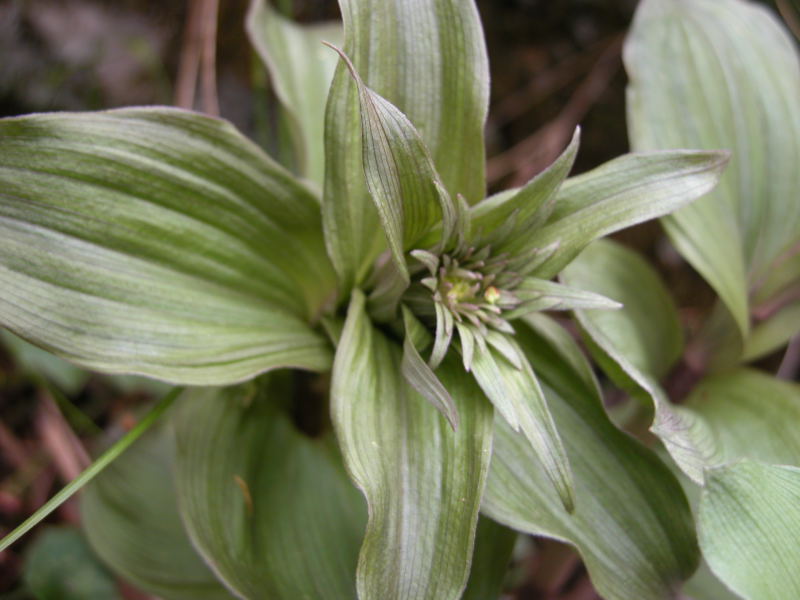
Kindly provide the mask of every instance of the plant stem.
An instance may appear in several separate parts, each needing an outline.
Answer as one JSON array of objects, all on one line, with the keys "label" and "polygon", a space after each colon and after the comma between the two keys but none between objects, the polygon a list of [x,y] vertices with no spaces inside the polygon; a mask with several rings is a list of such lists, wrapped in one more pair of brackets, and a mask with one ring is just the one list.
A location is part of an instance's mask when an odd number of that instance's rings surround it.
[{"label": "plant stem", "polygon": [[162,398],[152,410],[132,429],[120,439],[86,469],[0,542],[0,552],[5,550],[50,514],[102,471],[154,424],[169,407],[183,390],[183,388],[174,388]]}]

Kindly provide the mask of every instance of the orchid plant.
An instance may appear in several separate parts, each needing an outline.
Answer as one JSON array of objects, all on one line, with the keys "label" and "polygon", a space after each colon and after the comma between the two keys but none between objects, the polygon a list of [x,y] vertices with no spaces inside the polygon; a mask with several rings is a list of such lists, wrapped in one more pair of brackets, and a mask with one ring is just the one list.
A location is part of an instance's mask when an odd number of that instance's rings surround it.
[{"label": "orchid plant", "polygon": [[[579,549],[595,586],[605,598],[667,598],[697,567],[699,555],[690,505],[666,457],[620,431],[607,416],[592,367],[569,332],[547,313],[626,314],[612,294],[597,293],[610,266],[581,272],[600,237],[684,207],[714,189],[730,157],[726,150],[650,150],[627,154],[577,177],[568,177],[579,147],[579,130],[555,163],[523,186],[485,198],[483,134],[489,95],[488,63],[477,7],[465,0],[340,0],[343,25],[297,26],[255,0],[247,17],[248,34],[269,72],[293,144],[274,159],[223,120],[165,107],[24,116],[0,120],[0,324],[19,336],[92,372],[140,374],[186,388],[176,406],[85,490],[82,507],[86,534],[105,562],[147,591],[167,599],[228,598],[433,599],[497,597],[517,531],[565,539]],[[627,373],[656,399],[655,431],[680,466],[683,414],[654,391],[649,376]],[[586,321],[592,348],[611,352]]]}]

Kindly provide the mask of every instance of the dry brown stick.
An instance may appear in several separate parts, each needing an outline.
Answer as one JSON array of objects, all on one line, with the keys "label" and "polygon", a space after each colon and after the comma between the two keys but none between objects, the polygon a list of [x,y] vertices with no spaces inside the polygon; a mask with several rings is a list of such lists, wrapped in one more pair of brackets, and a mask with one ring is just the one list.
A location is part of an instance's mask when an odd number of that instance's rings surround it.
[{"label": "dry brown stick", "polygon": [[538,590],[548,597],[555,595],[562,589],[580,562],[575,550],[570,546],[564,543],[552,540],[538,540],[539,549],[536,555],[536,567],[530,578],[530,583]]},{"label": "dry brown stick", "polygon": [[28,454],[23,444],[5,424],[0,421],[0,449],[9,465],[13,466],[18,469],[23,467],[28,461]]},{"label": "dry brown stick", "polygon": [[553,161],[566,145],[575,128],[591,107],[608,87],[610,81],[620,67],[620,53],[623,39],[621,35],[615,37],[598,59],[591,71],[574,92],[569,101],[556,118],[508,150],[490,159],[487,166],[487,178],[490,183],[494,183],[509,175],[513,175],[511,186],[520,185],[542,170]]},{"label": "dry brown stick", "polygon": [[794,34],[794,35],[800,39],[800,11],[796,4],[792,8],[786,0],[776,0],[777,6],[780,13],[788,27]]},{"label": "dry brown stick", "polygon": [[201,70],[201,86],[204,112],[213,116],[219,116],[219,108],[216,77],[216,53],[219,0],[203,0],[202,23],[201,27],[202,35]]},{"label": "dry brown stick", "polygon": [[201,0],[188,0],[188,12],[180,56],[173,101],[176,107],[188,109],[194,108],[195,94],[202,50],[202,10],[205,3]]},{"label": "dry brown stick", "polygon": [[785,352],[776,374],[777,378],[793,381],[800,375],[800,335],[796,335],[791,339]]},{"label": "dry brown stick", "polygon": [[73,481],[91,462],[89,455],[47,392],[41,392],[39,396],[39,406],[36,417],[36,428],[43,445],[47,449],[53,460],[59,474],[64,481]]},{"label": "dry brown stick", "polygon": [[572,83],[587,72],[596,62],[608,45],[619,36],[613,35],[597,41],[585,50],[568,56],[534,76],[528,84],[508,94],[492,106],[490,117],[491,122],[494,127],[499,127],[518,118],[546,99]]}]

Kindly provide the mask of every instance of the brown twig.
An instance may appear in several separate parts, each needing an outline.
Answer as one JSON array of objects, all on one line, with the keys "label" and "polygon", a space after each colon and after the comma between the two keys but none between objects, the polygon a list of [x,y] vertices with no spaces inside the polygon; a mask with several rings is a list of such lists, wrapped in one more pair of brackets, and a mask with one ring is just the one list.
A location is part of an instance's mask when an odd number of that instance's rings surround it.
[{"label": "brown twig", "polygon": [[213,116],[219,116],[219,110],[216,81],[216,45],[218,12],[219,4],[218,0],[190,0],[175,89],[174,104],[180,108],[194,109],[198,77],[200,74],[203,111]]},{"label": "brown twig", "polygon": [[22,468],[28,461],[28,454],[23,444],[5,424],[0,421],[0,450],[8,464],[18,469]]},{"label": "brown twig", "polygon": [[55,404],[48,392],[41,392],[39,398],[39,406],[36,417],[36,428],[43,445],[51,456],[59,474],[64,481],[70,481],[78,476],[89,465],[91,461],[87,452]]},{"label": "brown twig", "polygon": [[794,34],[800,40],[800,10],[795,6],[794,8],[790,8],[789,3],[785,0],[776,0],[777,7],[787,26]]},{"label": "brown twig", "polygon": [[788,345],[776,374],[779,379],[783,379],[793,381],[800,375],[800,335],[795,335]]},{"label": "brown twig", "polygon": [[512,174],[511,187],[522,184],[553,162],[567,144],[575,128],[608,87],[611,80],[621,66],[620,55],[623,37],[616,35],[601,54],[590,72],[577,88],[557,117],[511,148],[489,160],[487,166],[487,178],[490,183],[494,183]]},{"label": "brown twig", "polygon": [[219,0],[203,0],[202,37],[201,70],[201,83],[204,113],[214,116],[219,116],[219,106],[217,93],[216,70],[216,53],[217,31]]}]

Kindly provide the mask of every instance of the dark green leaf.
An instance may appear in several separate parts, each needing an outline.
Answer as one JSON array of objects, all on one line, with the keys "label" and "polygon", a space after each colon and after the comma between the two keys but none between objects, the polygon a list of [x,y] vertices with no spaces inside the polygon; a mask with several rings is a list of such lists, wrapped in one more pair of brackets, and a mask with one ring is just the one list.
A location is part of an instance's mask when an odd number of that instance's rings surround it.
[{"label": "dark green leaf", "polygon": [[174,442],[170,429],[161,425],[149,431],[84,489],[81,505],[82,522],[90,542],[97,555],[113,569],[145,591],[168,600],[225,600],[233,598],[204,563],[192,546],[182,524],[173,489],[173,473]]},{"label": "dark green leaf", "polygon": [[518,536],[517,532],[501,525],[484,516],[480,516],[478,523],[475,542],[475,549],[471,567],[471,572],[467,587],[461,600],[495,600],[500,598],[503,584],[510,565],[512,552]]},{"label": "dark green leaf", "polygon": [[295,599],[300,598],[354,598],[357,554],[366,519],[363,501],[348,479],[333,441],[329,436],[315,441],[302,436],[280,410],[277,388],[259,388],[260,383],[221,389],[208,388],[187,392],[176,416],[176,478],[179,503],[186,526],[196,546],[228,586],[243,598]]},{"label": "dark green leaf", "polygon": [[23,575],[25,586],[37,600],[117,600],[121,598],[112,575],[101,565],[88,546],[84,538],[78,530],[64,527],[49,527],[42,531],[26,552]]}]

